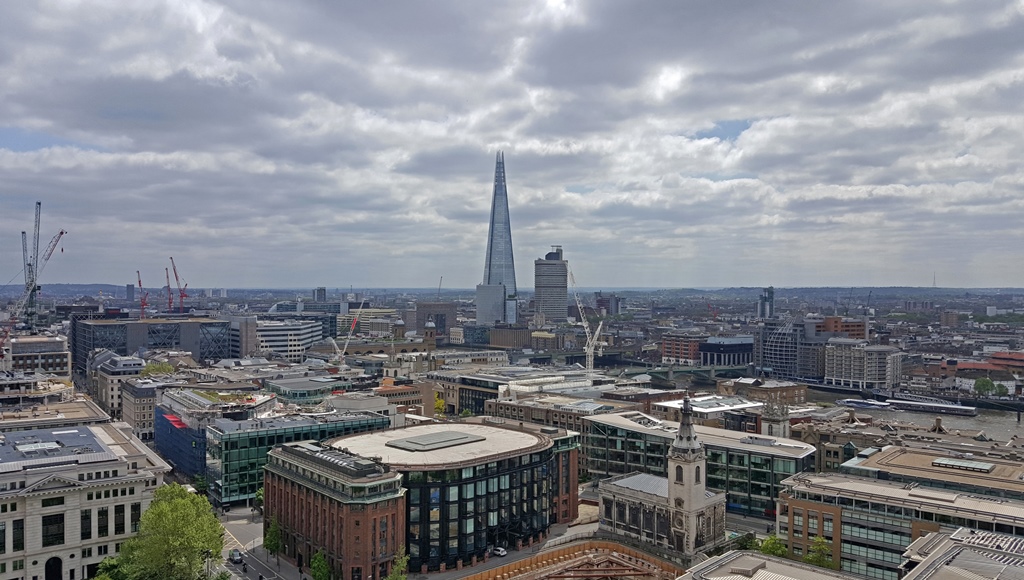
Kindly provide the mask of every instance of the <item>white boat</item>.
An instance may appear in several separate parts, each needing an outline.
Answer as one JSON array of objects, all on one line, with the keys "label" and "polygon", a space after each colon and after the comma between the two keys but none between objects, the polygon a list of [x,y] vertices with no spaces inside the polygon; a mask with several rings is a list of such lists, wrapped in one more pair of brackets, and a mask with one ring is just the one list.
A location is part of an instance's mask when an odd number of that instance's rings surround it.
[{"label": "white boat", "polygon": [[920,401],[896,400],[891,399],[888,403],[893,409],[908,411],[934,413],[967,416],[977,416],[977,411],[976,407],[950,403],[946,402],[941,403],[933,403]]},{"label": "white boat", "polygon": [[866,399],[841,399],[835,402],[839,405],[856,408],[883,409],[889,409],[890,403]]}]

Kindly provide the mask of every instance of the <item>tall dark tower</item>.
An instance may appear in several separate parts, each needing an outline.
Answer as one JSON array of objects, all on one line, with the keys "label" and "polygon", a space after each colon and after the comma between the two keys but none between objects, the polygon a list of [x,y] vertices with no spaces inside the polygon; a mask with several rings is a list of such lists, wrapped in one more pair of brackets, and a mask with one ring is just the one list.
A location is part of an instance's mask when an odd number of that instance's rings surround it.
[{"label": "tall dark tower", "polygon": [[497,323],[515,323],[517,318],[516,285],[512,242],[505,175],[503,153],[499,151],[496,156],[496,163],[488,239],[483,280],[476,291],[477,320],[478,324],[491,325]]},{"label": "tall dark tower", "polygon": [[496,163],[488,240],[485,263],[483,285],[504,285],[509,296],[517,294],[513,255],[513,251],[503,155],[500,150],[496,156]]}]

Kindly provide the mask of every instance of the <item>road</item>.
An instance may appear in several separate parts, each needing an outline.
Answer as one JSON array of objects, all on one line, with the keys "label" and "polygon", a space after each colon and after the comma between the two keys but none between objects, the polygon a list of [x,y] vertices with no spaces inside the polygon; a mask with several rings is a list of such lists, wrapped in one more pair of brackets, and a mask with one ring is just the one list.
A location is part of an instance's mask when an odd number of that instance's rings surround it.
[{"label": "road", "polygon": [[[307,580],[311,577],[301,572],[292,564],[284,559],[278,560],[265,552],[262,547],[263,538],[262,518],[242,509],[221,516],[220,520],[225,530],[224,550],[217,568],[229,571],[233,578],[258,580],[261,574],[266,580]],[[237,547],[243,554],[244,565],[227,563],[228,550]]]}]

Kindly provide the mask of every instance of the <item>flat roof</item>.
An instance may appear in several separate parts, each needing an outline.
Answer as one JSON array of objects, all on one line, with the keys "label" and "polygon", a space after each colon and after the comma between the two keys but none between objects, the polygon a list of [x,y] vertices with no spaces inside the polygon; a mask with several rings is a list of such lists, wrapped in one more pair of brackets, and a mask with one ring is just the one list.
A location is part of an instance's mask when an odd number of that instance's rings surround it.
[{"label": "flat roof", "polygon": [[317,390],[343,383],[351,382],[346,378],[340,378],[327,375],[320,376],[277,379],[267,379],[266,382],[275,386],[292,390]]},{"label": "flat roof", "polygon": [[668,479],[665,477],[660,477],[643,473],[634,473],[617,479],[600,481],[600,487],[603,489],[607,487],[618,487],[650,494],[653,495],[666,498],[668,497]]},{"label": "flat roof", "polygon": [[155,469],[159,471],[169,471],[171,467],[132,435],[130,426],[122,422],[88,426],[66,427],[9,432],[0,434],[0,473],[10,473],[32,468],[106,462],[129,457],[133,460],[139,460],[140,469]]},{"label": "flat roof", "polygon": [[962,517],[968,513],[976,517],[991,518],[1003,522],[1012,520],[1017,525],[1024,525],[1024,501],[988,497],[935,489],[857,476],[823,473],[819,474],[799,474],[783,481],[783,485],[790,486],[793,490],[824,495],[826,497],[855,497],[886,504],[901,505],[915,505],[922,509],[949,513],[956,512]]},{"label": "flat roof", "polygon": [[53,423],[55,428],[61,424],[74,423],[79,424],[107,422],[110,418],[95,402],[86,399],[40,405],[30,404],[0,407],[0,431],[17,431],[25,429],[29,425]]},{"label": "flat roof", "polygon": [[987,455],[986,451],[990,446],[979,445],[976,453],[955,452],[941,449],[899,446],[894,445],[885,447],[868,457],[850,461],[843,465],[853,469],[868,469],[920,479],[928,479],[972,486],[982,486],[1024,494],[1024,465],[1019,458]]},{"label": "flat roof", "polygon": [[[797,440],[753,435],[748,433],[698,425],[693,426],[701,441],[708,445],[733,449],[741,449],[749,452],[793,458],[802,458],[815,453],[815,447]],[[661,420],[637,411],[631,412],[603,414],[586,416],[584,420],[658,436],[668,440],[674,439],[679,423]]]},{"label": "flat roof", "polygon": [[[478,464],[540,451],[550,448],[553,444],[552,439],[546,435],[489,425],[470,423],[429,423],[392,430],[346,436],[329,442],[328,446],[364,457],[380,457],[383,462],[403,471],[418,471],[428,469],[445,469],[467,464]],[[428,445],[421,449],[412,450],[416,444],[408,445],[409,440],[421,442],[468,436],[465,440],[439,448]]]},{"label": "flat roof", "polygon": [[235,420],[220,418],[213,421],[210,427],[225,434],[237,432],[262,431],[277,429],[286,429],[335,422],[353,421],[371,419],[388,419],[383,415],[370,412],[350,412],[346,413],[327,413],[315,415],[288,415],[255,419]]},{"label": "flat roof", "polygon": [[681,578],[687,580],[819,580],[823,579],[848,580],[852,577],[849,573],[827,569],[784,558],[771,556],[754,551],[740,551],[736,550],[704,561],[695,565]]}]

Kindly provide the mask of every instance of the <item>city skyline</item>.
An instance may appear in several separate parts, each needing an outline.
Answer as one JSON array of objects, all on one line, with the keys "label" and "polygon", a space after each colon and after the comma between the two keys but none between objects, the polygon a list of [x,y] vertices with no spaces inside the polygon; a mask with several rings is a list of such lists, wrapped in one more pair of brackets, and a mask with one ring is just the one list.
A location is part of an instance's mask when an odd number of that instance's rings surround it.
[{"label": "city skyline", "polygon": [[1013,269],[1024,243],[1023,115],[1017,105],[1024,83],[1024,11],[1019,2],[799,5],[795,4],[625,5],[610,2],[458,3],[348,6],[198,1],[147,5],[4,4],[0,13],[0,277],[20,283],[20,231],[32,231],[33,202],[43,201],[41,241],[68,229],[40,283],[133,283],[138,269],[146,287],[161,287],[170,255],[190,288],[360,287],[397,288],[471,288],[480,281],[480,258],[486,252],[493,155],[503,150],[510,175],[508,198],[518,270],[524,273],[555,244],[564,247],[579,285],[590,288],[933,286],[971,288],[1024,287],[1024,278]]}]

